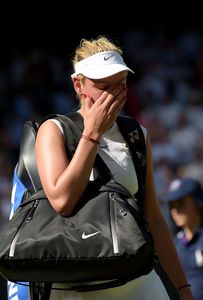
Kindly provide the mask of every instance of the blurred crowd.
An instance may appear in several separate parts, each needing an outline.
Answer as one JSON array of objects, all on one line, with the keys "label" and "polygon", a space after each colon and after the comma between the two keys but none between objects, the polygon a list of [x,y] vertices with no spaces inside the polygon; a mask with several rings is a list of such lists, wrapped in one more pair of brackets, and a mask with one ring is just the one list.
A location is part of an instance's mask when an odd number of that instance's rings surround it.
[{"label": "blurred crowd", "polygon": [[[155,182],[161,207],[167,218],[167,207],[163,200],[163,196],[171,180],[179,176],[189,176],[198,179],[203,185],[203,37],[196,31],[189,31],[176,34],[167,34],[160,31],[147,33],[143,31],[129,31],[122,35],[120,43],[123,47],[125,61],[135,71],[135,75],[129,75],[129,83],[128,100],[124,108],[124,113],[135,117],[145,126],[150,134],[153,147],[154,169]],[[71,58],[68,54],[68,49],[39,47],[28,49],[18,47],[4,50],[0,58],[0,195],[0,227],[8,218],[10,204],[13,170],[18,158],[20,133],[24,122],[31,119],[35,120],[52,113],[63,113],[76,109],[78,105],[70,79],[72,68],[70,62]]]}]

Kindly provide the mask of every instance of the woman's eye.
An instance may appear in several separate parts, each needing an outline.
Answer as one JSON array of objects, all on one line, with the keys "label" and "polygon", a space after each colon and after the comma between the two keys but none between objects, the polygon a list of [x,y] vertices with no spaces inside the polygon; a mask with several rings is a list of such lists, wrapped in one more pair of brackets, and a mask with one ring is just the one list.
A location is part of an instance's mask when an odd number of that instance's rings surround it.
[{"label": "woman's eye", "polygon": [[102,91],[104,91],[108,89],[109,88],[105,86],[101,87],[103,86],[99,87],[98,88]]}]

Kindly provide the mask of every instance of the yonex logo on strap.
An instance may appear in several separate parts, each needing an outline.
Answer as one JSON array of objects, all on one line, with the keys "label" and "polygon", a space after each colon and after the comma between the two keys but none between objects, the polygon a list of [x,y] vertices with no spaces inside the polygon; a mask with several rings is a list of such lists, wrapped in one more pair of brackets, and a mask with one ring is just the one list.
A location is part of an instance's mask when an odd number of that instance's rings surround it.
[{"label": "yonex logo on strap", "polygon": [[130,142],[135,143],[135,140],[139,140],[139,133],[137,129],[136,129],[130,133],[129,134],[130,138]]}]

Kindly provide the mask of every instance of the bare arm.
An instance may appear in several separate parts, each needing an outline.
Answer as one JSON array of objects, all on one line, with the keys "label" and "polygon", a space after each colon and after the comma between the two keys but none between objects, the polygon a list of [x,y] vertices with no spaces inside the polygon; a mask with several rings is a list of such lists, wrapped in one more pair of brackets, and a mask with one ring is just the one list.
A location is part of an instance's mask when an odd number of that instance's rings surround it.
[{"label": "bare arm", "polygon": [[[157,200],[156,195],[153,179],[153,166],[151,150],[151,144],[148,136],[147,139],[147,166],[146,183],[145,190],[144,209],[145,217],[149,224],[150,230],[152,234],[154,241],[155,248],[159,257],[161,263],[163,267],[176,287],[182,286],[183,284],[187,283],[187,280],[181,265],[174,245],[172,236],[170,232],[162,214]],[[193,299],[190,288],[186,286],[186,288],[180,290],[181,299]]]},{"label": "bare arm", "polygon": [[64,139],[62,134],[56,124],[50,120],[48,120],[41,126],[37,136],[36,147],[36,153],[38,168],[44,190],[55,210],[64,215],[69,215],[72,211],[78,200],[86,188],[90,174],[95,158],[97,150],[97,145],[84,139],[81,139],[74,155],[73,159],[69,163],[65,150]]},{"label": "bare arm", "polygon": [[[97,152],[97,144],[91,142],[84,139],[80,140],[77,148],[71,162],[68,161],[65,150],[64,139],[62,134],[56,124],[52,120],[47,120],[39,128],[36,140],[36,156],[37,164],[43,188],[53,208],[59,213],[65,215],[70,215],[85,189],[87,185]],[[87,96],[83,104],[82,109],[84,120],[84,134],[98,140],[100,137],[113,123],[125,101],[125,92],[122,93],[120,89],[116,89],[110,92],[112,93],[105,92],[100,96],[96,102],[93,105],[91,101]]]}]

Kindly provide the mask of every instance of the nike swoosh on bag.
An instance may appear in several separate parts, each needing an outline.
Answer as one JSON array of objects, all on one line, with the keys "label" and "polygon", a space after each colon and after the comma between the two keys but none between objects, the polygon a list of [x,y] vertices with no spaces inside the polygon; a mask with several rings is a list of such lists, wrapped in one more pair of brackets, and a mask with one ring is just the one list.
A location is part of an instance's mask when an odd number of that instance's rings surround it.
[{"label": "nike swoosh on bag", "polygon": [[99,231],[89,234],[85,234],[87,233],[83,232],[82,237],[82,239],[87,239],[101,232]]}]

